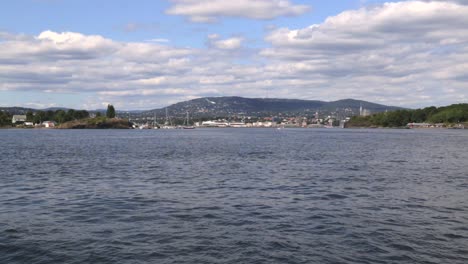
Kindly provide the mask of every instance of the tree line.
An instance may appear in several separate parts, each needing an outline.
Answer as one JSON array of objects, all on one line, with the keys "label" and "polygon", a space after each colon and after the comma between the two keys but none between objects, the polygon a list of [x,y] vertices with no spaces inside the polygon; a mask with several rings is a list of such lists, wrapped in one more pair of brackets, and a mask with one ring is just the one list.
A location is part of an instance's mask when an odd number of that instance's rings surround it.
[{"label": "tree line", "polygon": [[85,110],[78,110],[70,109],[66,111],[64,110],[58,110],[54,111],[50,110],[46,111],[38,111],[34,113],[31,111],[26,112],[26,121],[36,123],[41,123],[45,121],[54,121],[58,123],[64,123],[69,121],[82,119],[90,116],[89,112]]},{"label": "tree line", "polygon": [[421,109],[411,110],[398,110],[396,111],[379,113],[364,117],[362,116],[358,116],[352,117],[347,126],[364,127],[369,127],[373,126],[380,127],[401,127],[405,126],[409,123],[453,123],[468,122],[468,104],[455,104],[453,105],[438,108],[433,106]]},{"label": "tree line", "polygon": [[11,125],[12,119],[12,115],[5,111],[0,111],[0,127],[7,126],[7,125]]},{"label": "tree line", "polygon": [[[71,109],[67,110],[63,110],[49,110],[45,111],[41,110],[35,111],[30,111],[32,110],[26,112],[26,121],[36,123],[34,124],[39,124],[45,121],[53,121],[60,124],[65,123],[71,121],[83,119],[90,117],[90,113],[85,110],[77,110]],[[12,120],[13,114],[7,111],[0,111],[0,127],[12,126]],[[107,110],[104,118],[116,118],[116,111],[113,105],[109,104],[107,107]],[[96,111],[96,117],[101,117],[101,113]]]}]

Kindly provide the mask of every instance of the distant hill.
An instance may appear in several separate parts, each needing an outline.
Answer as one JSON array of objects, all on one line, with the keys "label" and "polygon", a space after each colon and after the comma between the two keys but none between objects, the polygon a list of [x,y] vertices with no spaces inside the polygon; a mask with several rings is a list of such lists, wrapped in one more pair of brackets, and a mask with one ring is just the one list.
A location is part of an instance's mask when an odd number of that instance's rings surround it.
[{"label": "distant hill", "polygon": [[[117,107],[117,114],[124,118],[128,116],[133,118],[144,117],[151,117],[155,114],[160,118],[165,117],[166,111],[170,117],[183,118],[188,112],[192,118],[208,118],[238,116],[256,116],[260,117],[271,116],[311,116],[317,112],[321,115],[334,115],[340,117],[358,115],[360,106],[372,113],[402,109],[398,107],[382,105],[360,100],[347,99],[329,102],[316,100],[283,99],[273,98],[255,98],[233,97],[205,97],[177,103],[164,108],[156,109],[145,111],[134,110],[130,111],[120,111]],[[68,108],[59,108],[37,109],[17,107],[0,107],[0,111],[8,112],[10,114],[25,114],[29,111],[68,110]],[[105,115],[106,110],[101,109],[88,112],[92,113],[100,112]]]},{"label": "distant hill", "polygon": [[10,114],[15,115],[23,115],[27,113],[29,111],[35,112],[38,111],[53,111],[62,110],[67,111],[70,109],[68,108],[58,107],[54,107],[43,109],[26,108],[22,107],[0,107],[0,111],[7,112]]},{"label": "distant hill", "polygon": [[10,113],[8,114],[15,115],[24,115],[29,111],[36,111],[36,110],[31,108],[15,107],[0,107],[0,111]]},{"label": "distant hill", "polygon": [[[46,112],[49,111],[55,112],[59,110],[67,111],[72,110],[78,110],[76,109],[61,107],[53,107],[42,109],[27,108],[21,107],[0,107],[0,111],[8,113],[11,115],[24,115],[29,111],[33,112],[34,113],[40,111]],[[105,114],[107,110],[103,109],[105,110],[93,110],[87,111],[90,113],[95,113],[100,112]]]},{"label": "distant hill", "polygon": [[194,118],[207,117],[249,116],[264,116],[281,115],[285,116],[312,115],[316,112],[327,115],[332,114],[340,116],[350,116],[359,114],[359,109],[361,106],[373,113],[403,109],[398,107],[382,105],[360,100],[348,99],[329,102],[314,100],[284,99],[270,98],[254,98],[232,97],[205,97],[177,103],[164,108],[147,111],[142,113],[142,115],[150,116],[156,114],[158,117],[165,116],[166,108],[169,115],[173,117],[181,117],[185,116],[187,112]]}]

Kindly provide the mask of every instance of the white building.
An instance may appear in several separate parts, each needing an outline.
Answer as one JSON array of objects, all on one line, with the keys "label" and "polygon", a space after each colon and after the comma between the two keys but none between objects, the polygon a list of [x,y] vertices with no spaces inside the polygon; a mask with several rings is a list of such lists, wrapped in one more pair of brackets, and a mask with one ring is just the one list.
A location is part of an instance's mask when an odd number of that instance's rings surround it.
[{"label": "white building", "polygon": [[237,128],[241,128],[246,127],[246,124],[243,122],[230,122],[229,125],[229,127]]},{"label": "white building", "polygon": [[366,109],[363,108],[361,104],[359,111],[360,111],[360,116],[365,116],[363,117],[367,116],[370,116],[371,114],[370,110]]},{"label": "white building", "polygon": [[202,126],[207,127],[227,127],[228,125],[229,124],[225,121],[221,121],[218,120],[214,121],[206,121],[202,122]]},{"label": "white building", "polygon": [[26,122],[26,115],[13,115],[12,119],[12,123],[14,124],[18,122]]},{"label": "white building", "polygon": [[42,122],[42,125],[46,128],[51,128],[55,127],[56,123],[52,121],[46,121]]}]

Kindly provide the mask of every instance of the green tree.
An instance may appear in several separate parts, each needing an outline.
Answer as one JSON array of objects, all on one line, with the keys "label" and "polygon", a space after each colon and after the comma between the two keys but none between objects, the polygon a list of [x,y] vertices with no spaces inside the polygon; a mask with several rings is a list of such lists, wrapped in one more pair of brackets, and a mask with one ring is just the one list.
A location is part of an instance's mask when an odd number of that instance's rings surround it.
[{"label": "green tree", "polygon": [[109,104],[107,108],[106,116],[109,118],[114,118],[115,116],[115,110],[113,105]]},{"label": "green tree", "polygon": [[79,110],[75,112],[74,118],[77,119],[81,119],[88,118],[89,116],[89,112],[85,110]]},{"label": "green tree", "polygon": [[37,111],[35,115],[34,114],[33,122],[37,124],[42,123],[42,122],[47,120],[47,116],[46,112],[42,111]]},{"label": "green tree", "polygon": [[54,117],[54,120],[59,123],[63,123],[67,121],[66,119],[66,115],[68,115],[64,112],[66,111],[61,110],[57,110],[59,111],[56,111],[56,113]]},{"label": "green tree", "polygon": [[51,110],[48,110],[46,113],[46,120],[42,120],[44,121],[48,120],[50,121],[54,120],[55,112]]},{"label": "green tree", "polygon": [[66,121],[71,121],[76,119],[75,117],[76,111],[73,109],[69,109],[66,114]]},{"label": "green tree", "polygon": [[6,112],[0,111],[0,126],[6,126],[10,125],[11,127],[12,117],[8,112]]},{"label": "green tree", "polygon": [[31,122],[33,121],[34,117],[34,115],[32,111],[27,111],[26,116],[26,121]]}]

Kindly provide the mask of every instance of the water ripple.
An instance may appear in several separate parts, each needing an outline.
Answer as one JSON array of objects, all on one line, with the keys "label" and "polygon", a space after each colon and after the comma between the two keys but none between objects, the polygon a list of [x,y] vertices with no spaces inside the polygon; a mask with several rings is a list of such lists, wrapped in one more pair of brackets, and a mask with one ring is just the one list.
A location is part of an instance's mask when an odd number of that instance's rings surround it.
[{"label": "water ripple", "polygon": [[468,263],[468,207],[466,203],[466,174],[468,142],[465,131],[344,130],[285,129],[280,131],[266,129],[199,129],[189,133],[182,131],[0,130],[2,171],[0,178],[0,263],[72,264],[85,263],[344,263]]}]

